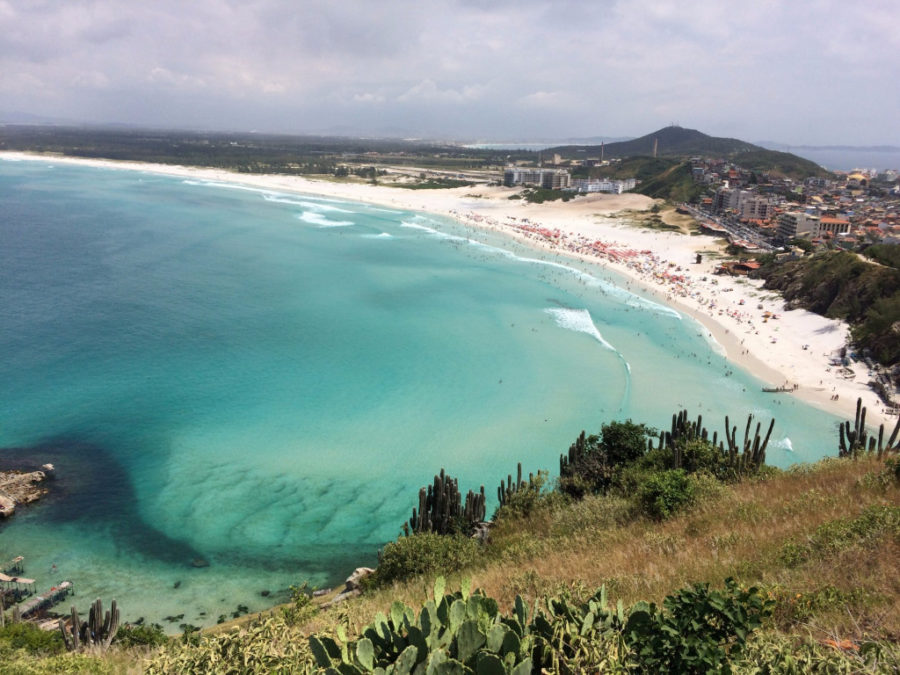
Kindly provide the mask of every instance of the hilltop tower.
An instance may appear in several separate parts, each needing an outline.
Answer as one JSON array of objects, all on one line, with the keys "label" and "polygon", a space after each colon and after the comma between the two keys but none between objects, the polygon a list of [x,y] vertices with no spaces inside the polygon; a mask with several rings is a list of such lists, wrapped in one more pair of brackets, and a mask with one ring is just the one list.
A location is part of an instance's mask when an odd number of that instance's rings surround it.
[{"label": "hilltop tower", "polygon": [[602,163],[604,159],[604,142],[601,141],[600,148],[600,162]]},{"label": "hilltop tower", "polygon": [[654,138],[653,153],[653,158],[657,158],[658,144],[658,138]]}]

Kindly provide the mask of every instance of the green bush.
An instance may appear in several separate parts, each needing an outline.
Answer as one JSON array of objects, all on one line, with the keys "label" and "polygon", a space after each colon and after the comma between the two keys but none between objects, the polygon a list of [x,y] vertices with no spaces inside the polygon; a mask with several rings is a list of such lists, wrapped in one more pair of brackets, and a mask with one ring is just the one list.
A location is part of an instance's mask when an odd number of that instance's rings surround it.
[{"label": "green bush", "polygon": [[634,423],[629,419],[625,421],[615,421],[602,425],[600,434],[587,436],[583,431],[570,448],[567,460],[561,462],[559,490],[578,499],[586,494],[603,493],[617,483],[622,471],[644,457],[647,446],[647,437],[656,432],[643,424]]},{"label": "green bush", "polygon": [[893,458],[889,458],[885,460],[885,473],[889,476],[893,478],[896,482],[900,482],[900,457],[895,457]]},{"label": "green bush", "polygon": [[675,469],[647,475],[646,479],[639,487],[637,493],[637,501],[642,514],[653,519],[661,520],[669,517],[679,510],[694,502],[694,486],[684,469]]},{"label": "green bush", "polygon": [[560,504],[565,503],[566,499],[562,493],[554,491],[548,491],[544,489],[547,483],[549,472],[541,470],[517,489],[509,494],[504,504],[497,509],[493,516],[493,520],[508,518],[529,518],[541,509],[551,509]]},{"label": "green bush", "polygon": [[165,645],[169,640],[161,625],[155,623],[150,625],[136,625],[126,624],[119,627],[113,642],[121,647],[148,646],[152,647]]},{"label": "green bush", "polygon": [[296,625],[304,622],[308,620],[317,613],[318,607],[312,602],[312,594],[315,589],[310,586],[308,582],[304,582],[298,586],[290,585],[291,597],[291,601],[281,608],[283,619],[287,625]]},{"label": "green bush", "polygon": [[400,537],[396,541],[388,543],[380,553],[378,566],[374,574],[369,577],[373,585],[378,586],[422,574],[444,574],[451,573],[472,565],[481,560],[483,554],[480,542],[472,538],[459,535],[440,535],[432,533],[420,533]]},{"label": "green bush", "polygon": [[863,510],[858,517],[850,519],[838,519],[826,522],[819,526],[812,535],[802,542],[788,542],[783,546],[779,555],[782,564],[789,567],[795,567],[814,558],[820,559],[848,549],[854,546],[871,547],[887,537],[900,541],[900,506],[872,505]]},{"label": "green bush", "polygon": [[43,631],[35,624],[28,622],[17,622],[8,624],[0,630],[0,654],[4,651],[21,649],[32,654],[55,654],[64,651],[64,645],[61,634],[57,631]]},{"label": "green bush", "polygon": [[625,641],[632,651],[629,660],[638,672],[698,673],[723,672],[727,660],[741,653],[748,635],[761,625],[762,619],[771,614],[775,603],[766,599],[757,588],[743,589],[732,579],[727,579],[724,591],[709,591],[709,584],[697,584],[666,597],[661,611],[653,604],[639,602],[632,609],[623,631]]},{"label": "green bush", "polygon": [[846,643],[844,649],[839,641],[832,640],[825,645],[811,640],[800,640],[774,633],[759,633],[748,641],[740,656],[733,663],[733,672],[750,673],[821,674],[826,675],[864,673],[895,673],[900,671],[900,648],[896,643],[880,642]]},{"label": "green bush", "polygon": [[[295,629],[276,617],[271,617],[264,620],[256,620],[225,633],[200,637],[196,644],[187,644],[174,640],[156,654],[145,665],[145,675],[168,675],[172,673],[240,673],[244,675],[279,673],[315,673],[313,660],[306,640],[299,639]],[[83,672],[78,669],[58,672]]]}]

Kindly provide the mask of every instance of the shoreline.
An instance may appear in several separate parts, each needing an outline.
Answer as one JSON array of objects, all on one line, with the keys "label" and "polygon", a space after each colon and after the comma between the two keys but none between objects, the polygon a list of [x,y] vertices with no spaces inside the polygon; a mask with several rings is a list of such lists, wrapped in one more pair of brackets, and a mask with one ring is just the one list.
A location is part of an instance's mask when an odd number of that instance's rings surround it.
[{"label": "shoreline", "polygon": [[[626,224],[627,212],[647,211],[656,200],[631,193],[590,195],[566,202],[532,204],[508,198],[519,189],[482,185],[434,190],[416,190],[363,183],[348,183],[272,174],[242,174],[220,169],[0,151],[0,159],[45,162],[134,171],[244,185],[257,189],[289,192],[352,201],[452,218],[467,227],[501,233],[538,251],[583,261],[614,272],[626,280],[626,287],[690,317],[708,331],[730,361],[771,387],[799,385],[788,393],[838,417],[853,419],[857,397],[862,397],[870,427],[892,424],[876,394],[868,386],[864,363],[856,362],[852,379],[843,377],[830,360],[847,341],[848,325],[802,310],[786,311],[780,294],[762,289],[760,280],[712,275],[722,240]],[[703,253],[703,263],[695,264],[696,253]]]}]

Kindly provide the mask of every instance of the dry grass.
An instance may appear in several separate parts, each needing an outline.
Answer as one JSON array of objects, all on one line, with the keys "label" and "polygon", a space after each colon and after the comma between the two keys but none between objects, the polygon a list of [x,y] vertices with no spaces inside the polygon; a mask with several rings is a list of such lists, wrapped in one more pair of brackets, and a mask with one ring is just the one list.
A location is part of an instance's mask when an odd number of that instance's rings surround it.
[{"label": "dry grass", "polygon": [[[876,479],[882,465],[873,460],[829,460],[810,467],[803,467],[763,481],[749,481],[711,496],[685,514],[662,523],[629,519],[625,501],[595,497],[576,504],[547,508],[531,519],[500,522],[491,536],[495,560],[481,569],[466,571],[474,587],[482,588],[505,608],[511,606],[517,593],[531,601],[540,595],[566,589],[577,595],[606,584],[612,600],[620,599],[627,605],[641,599],[659,602],[673,590],[699,581],[719,584],[730,575],[744,583],[763,584],[788,607],[780,615],[782,629],[801,629],[821,634],[900,636],[900,558],[897,541],[888,537],[867,548],[851,547],[837,555],[814,558],[792,567],[785,566],[781,553],[786,544],[806,542],[819,526],[833,520],[854,518],[870,505],[900,505],[900,486]],[[397,584],[320,615],[307,628],[326,629],[339,615],[354,628],[367,624],[376,611],[384,611],[394,599],[418,607],[430,594],[431,579]],[[812,612],[790,612],[789,599],[801,595],[800,603],[815,608]],[[454,587],[460,579],[449,580]]]}]

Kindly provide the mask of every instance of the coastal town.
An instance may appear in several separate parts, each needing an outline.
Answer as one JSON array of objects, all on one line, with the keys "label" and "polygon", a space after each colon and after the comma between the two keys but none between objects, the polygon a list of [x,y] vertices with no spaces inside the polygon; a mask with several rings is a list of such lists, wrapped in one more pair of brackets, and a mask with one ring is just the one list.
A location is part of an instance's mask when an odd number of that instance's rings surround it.
[{"label": "coastal town", "polygon": [[[735,161],[722,158],[692,157],[689,161],[692,180],[704,189],[695,203],[683,205],[684,211],[695,216],[710,233],[727,235],[737,245],[747,250],[775,250],[799,239],[810,243],[813,249],[832,245],[849,251],[863,244],[899,244],[900,237],[900,171],[860,169],[849,172],[833,172],[832,178],[812,177],[801,180],[748,170]],[[637,179],[576,178],[571,175],[571,168],[613,166],[620,160],[564,160],[556,153],[547,163],[550,168],[507,167],[502,180],[504,186],[536,186],[581,194],[598,193],[621,194],[638,186]]]}]

